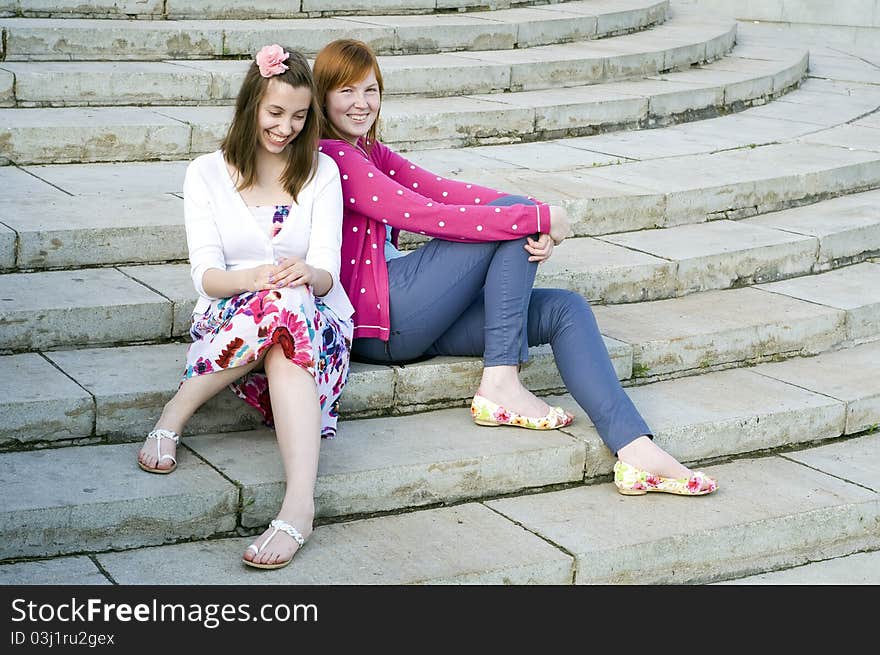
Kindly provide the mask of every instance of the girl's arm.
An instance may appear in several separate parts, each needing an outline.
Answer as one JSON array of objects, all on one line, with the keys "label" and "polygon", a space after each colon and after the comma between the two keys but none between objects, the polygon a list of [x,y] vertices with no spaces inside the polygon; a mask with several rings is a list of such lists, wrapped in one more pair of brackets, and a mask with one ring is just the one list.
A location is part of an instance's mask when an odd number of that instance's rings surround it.
[{"label": "girl's arm", "polygon": [[[383,144],[377,142],[377,158],[381,159],[380,167],[384,170],[395,170],[395,180],[404,187],[420,189],[422,194],[442,203],[472,205],[486,204],[499,197],[510,194],[480,185],[439,176],[415,164]],[[528,198],[539,204],[547,204],[530,197]]]},{"label": "girl's arm", "polygon": [[[383,224],[448,240],[472,242],[516,239],[531,234],[551,231],[550,208],[546,205],[517,205],[498,207],[471,203],[457,204],[437,201],[422,193],[421,184],[415,187],[402,185],[396,179],[400,171],[389,168],[387,173],[352,145],[342,141],[325,141],[323,151],[336,161],[342,180],[342,199],[344,206]],[[441,186],[425,190],[442,197]]]}]

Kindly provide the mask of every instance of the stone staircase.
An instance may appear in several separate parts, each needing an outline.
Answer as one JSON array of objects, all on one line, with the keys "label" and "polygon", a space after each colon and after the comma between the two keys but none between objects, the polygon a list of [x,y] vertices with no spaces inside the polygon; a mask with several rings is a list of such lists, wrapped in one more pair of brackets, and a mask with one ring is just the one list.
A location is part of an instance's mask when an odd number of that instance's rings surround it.
[{"label": "stone staircase", "polygon": [[[0,67],[0,247],[0,490],[0,584],[706,583],[812,570],[807,564],[880,548],[880,163],[880,67],[870,60],[728,18],[695,2],[612,0],[541,3],[476,0],[305,0],[276,15],[278,3],[222,3],[190,0],[0,2],[3,57]],[[177,386],[195,294],[188,274],[181,194],[183,172],[190,157],[217,148],[248,56],[267,41],[298,45],[311,56],[327,41],[342,35],[365,39],[379,52],[389,92],[383,108],[385,140],[435,172],[567,205],[577,232],[539,270],[539,285],[574,289],[591,300],[618,376],[667,451],[718,476],[722,489],[710,498],[623,498],[609,482],[613,460],[582,410],[569,428],[551,433],[479,428],[465,410],[480,375],[479,360],[441,357],[405,367],[353,365],[337,439],[323,442],[316,496],[319,527],[292,567],[267,575],[244,569],[236,558],[278,509],[284,482],[273,435],[241,401],[224,391],[190,422],[173,476],[146,476],[134,464],[139,442]],[[528,387],[571,409],[548,348],[535,348],[522,376]],[[423,237],[407,234],[406,247],[418,247]]]}]

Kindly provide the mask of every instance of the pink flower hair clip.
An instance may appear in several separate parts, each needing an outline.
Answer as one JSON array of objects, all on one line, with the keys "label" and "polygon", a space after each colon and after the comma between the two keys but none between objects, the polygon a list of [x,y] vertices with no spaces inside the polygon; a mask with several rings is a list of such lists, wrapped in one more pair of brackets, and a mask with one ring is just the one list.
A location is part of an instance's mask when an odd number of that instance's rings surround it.
[{"label": "pink flower hair clip", "polygon": [[280,45],[276,44],[263,46],[255,57],[261,76],[268,78],[282,73],[288,70],[288,66],[283,63],[289,58],[290,53],[284,51]]}]

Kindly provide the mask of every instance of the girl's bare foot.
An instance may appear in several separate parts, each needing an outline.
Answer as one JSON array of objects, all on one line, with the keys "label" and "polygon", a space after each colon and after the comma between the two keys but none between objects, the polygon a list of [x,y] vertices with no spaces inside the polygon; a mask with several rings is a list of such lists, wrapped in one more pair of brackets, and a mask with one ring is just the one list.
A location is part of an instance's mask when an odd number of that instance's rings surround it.
[{"label": "girl's bare foot", "polygon": [[[283,529],[279,529],[271,541],[267,542],[276,530],[271,524],[246,551],[242,556],[245,561],[263,565],[276,565],[289,562],[301,547],[295,539]],[[298,513],[285,511],[283,507],[277,518],[293,527],[301,536],[306,541],[313,531],[313,512]]]},{"label": "girl's bare foot", "polygon": [[176,448],[179,437],[177,432],[157,427],[148,436],[138,454],[138,461],[143,469],[153,472],[168,472],[176,467]]}]

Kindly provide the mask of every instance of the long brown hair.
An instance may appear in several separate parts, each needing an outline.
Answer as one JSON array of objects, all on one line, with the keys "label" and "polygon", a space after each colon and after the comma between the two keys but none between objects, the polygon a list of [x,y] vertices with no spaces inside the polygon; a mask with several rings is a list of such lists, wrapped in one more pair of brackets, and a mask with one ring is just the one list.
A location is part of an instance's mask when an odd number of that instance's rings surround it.
[{"label": "long brown hair", "polygon": [[276,79],[297,88],[309,88],[311,95],[310,106],[301,132],[286,146],[287,162],[280,181],[296,203],[298,193],[313,177],[317,168],[317,148],[321,133],[322,114],[318,101],[314,82],[308,62],[302,54],[292,49],[285,47],[290,56],[285,62],[288,70],[268,78],[262,77],[255,60],[250,66],[237,96],[234,116],[220,147],[226,161],[238,171],[240,176],[236,186],[239,191],[252,186],[256,180],[256,155],[259,144],[258,109],[271,80]]},{"label": "long brown hair", "polygon": [[[384,84],[376,56],[368,45],[362,41],[351,39],[338,39],[329,43],[317,54],[314,64],[314,76],[317,95],[321,108],[325,109],[327,93],[337,89],[358,82],[372,71],[375,75],[381,97],[384,92]],[[344,140],[344,138],[327,118],[325,111],[323,123],[323,138]],[[379,110],[377,109],[376,119],[366,136],[365,148],[368,152],[377,138],[379,118]]]}]

